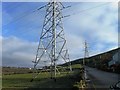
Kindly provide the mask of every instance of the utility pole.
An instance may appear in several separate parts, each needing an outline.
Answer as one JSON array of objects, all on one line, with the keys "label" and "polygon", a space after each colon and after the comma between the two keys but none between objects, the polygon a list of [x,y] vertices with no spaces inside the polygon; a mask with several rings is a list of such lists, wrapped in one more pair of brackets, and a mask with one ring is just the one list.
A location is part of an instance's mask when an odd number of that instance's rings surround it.
[{"label": "utility pole", "polygon": [[[34,65],[34,71],[36,71],[33,78],[37,77],[38,74],[37,69],[37,65],[38,67],[41,61],[45,61],[50,62],[50,68],[51,78],[55,80],[56,81],[57,70],[59,72],[57,68],[58,62],[64,61],[64,63],[67,63],[70,69],[70,71],[72,70],[71,65],[71,63],[69,57],[68,50],[66,46],[66,41],[64,31],[62,20],[64,18],[62,14],[62,9],[65,8],[62,4],[61,2],[57,2],[56,0],[51,0],[46,6],[46,12],[44,21],[39,43],[36,56],[34,63],[33,61]],[[46,58],[47,56],[47,60]]]}]

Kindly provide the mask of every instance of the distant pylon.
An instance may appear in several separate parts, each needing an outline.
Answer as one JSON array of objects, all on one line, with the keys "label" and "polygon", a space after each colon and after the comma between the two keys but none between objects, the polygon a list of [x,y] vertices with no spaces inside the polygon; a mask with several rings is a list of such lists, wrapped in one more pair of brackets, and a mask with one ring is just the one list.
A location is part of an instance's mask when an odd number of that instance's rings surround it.
[{"label": "distant pylon", "polygon": [[88,47],[87,41],[85,39],[84,46],[84,52],[83,65],[84,70],[83,73],[83,79],[86,80],[87,78],[86,70],[85,66],[86,62],[85,64],[86,58],[90,57],[89,56]]},{"label": "distant pylon", "polygon": [[36,72],[34,74],[34,78],[36,78],[38,74],[37,70],[39,65],[41,61],[45,61],[49,62],[48,65],[49,67],[50,65],[51,78],[57,79],[56,78],[56,72],[58,71],[57,66],[59,62],[63,62],[63,61],[69,65],[70,71],[72,70],[70,61],[67,47],[66,46],[66,40],[64,34],[64,30],[62,20],[63,16],[62,15],[62,9],[64,8],[61,2],[57,2],[56,0],[51,0],[46,6],[46,13],[43,25],[42,32],[41,34],[39,43],[36,56],[34,63],[33,61],[34,65],[34,69]]},{"label": "distant pylon", "polygon": [[88,45],[86,40],[85,39],[84,46],[84,56],[83,61],[83,65],[85,65],[85,59],[89,57]]}]

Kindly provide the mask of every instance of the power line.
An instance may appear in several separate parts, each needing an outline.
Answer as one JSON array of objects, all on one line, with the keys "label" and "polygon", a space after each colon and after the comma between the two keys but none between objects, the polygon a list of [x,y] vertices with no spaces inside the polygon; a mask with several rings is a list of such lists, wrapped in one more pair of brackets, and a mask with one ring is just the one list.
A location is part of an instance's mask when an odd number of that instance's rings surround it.
[{"label": "power line", "polygon": [[96,9],[100,7],[111,3],[112,2],[106,2],[108,3],[101,4],[94,7],[91,7],[87,9],[81,10],[79,12],[75,12],[69,15],[69,16],[66,20],[63,21],[65,22],[70,19],[70,17],[71,17],[78,14],[81,15],[83,14],[91,16],[89,15],[91,14],[85,13],[91,10]]},{"label": "power line", "polygon": [[[21,17],[19,17],[15,21],[12,21],[7,24],[7,25],[13,23],[17,22],[18,20],[23,19],[25,17],[35,12],[40,10],[46,7],[47,4],[43,6],[39,7],[37,9],[34,10],[32,10],[32,12],[29,12],[29,13],[27,12],[24,13],[24,15],[21,16]],[[64,7],[64,9],[69,8],[70,6]],[[26,31],[23,32],[25,34]],[[64,17],[67,17],[67,16],[64,16]],[[14,31],[11,32],[14,33]],[[29,24],[28,25],[29,25]],[[6,25],[5,25],[6,26]],[[4,28],[4,27],[3,28]],[[4,29],[5,30],[5,29]],[[32,31],[33,31],[33,30]],[[9,32],[8,33],[9,33]]]},{"label": "power line", "polygon": [[[18,17],[14,20],[5,25],[3,25],[3,28],[8,25],[12,23],[14,23],[22,19],[23,18],[24,18],[29,15],[37,11],[38,10],[43,9],[45,6],[46,5],[39,7],[36,9],[36,7],[33,11],[33,8],[31,12],[31,10],[28,10],[28,11],[23,14],[25,15],[20,15],[22,16]],[[30,11],[30,12],[29,13],[29,11]]]},{"label": "power line", "polygon": [[[27,16],[32,13],[34,13],[34,12],[46,7],[46,5],[39,7],[38,8],[34,10],[33,11],[33,8],[31,12],[25,12],[25,14],[19,17],[15,20],[8,23],[9,24],[3,25],[3,29],[4,27],[5,26],[6,26],[10,24],[10,23],[14,23]],[[80,11],[76,13],[72,13],[71,16],[75,15],[79,13],[88,11],[89,10],[93,9],[97,7],[99,7],[103,5],[105,5],[109,3],[111,2],[109,2],[107,3],[93,7],[83,10]],[[72,6],[70,6],[64,7],[63,5],[63,8],[68,8]],[[73,5],[74,6],[77,4]],[[65,17],[66,17],[66,16],[65,15]]]},{"label": "power line", "polygon": [[[3,28],[8,25],[12,23],[14,23],[18,21],[31,14],[42,9],[46,7],[47,3],[46,5],[39,7],[38,7],[34,9],[31,10],[33,11],[29,10],[19,17],[16,17],[16,19],[10,22],[5,25],[3,25]],[[67,9],[68,8],[72,6],[70,6],[64,7],[63,5],[63,9]],[[18,7],[20,5],[16,5],[18,6],[12,7],[13,8]],[[76,5],[76,4],[75,3],[75,5]],[[29,12],[30,11],[32,12]],[[66,17],[66,16],[65,15],[65,17]]]},{"label": "power line", "polygon": [[91,7],[87,9],[81,10],[78,12],[73,13],[69,16],[72,16],[78,14],[82,12],[86,12],[91,10],[96,9],[100,7],[111,3],[112,2],[109,2],[102,4],[92,7]]},{"label": "power line", "polygon": [[[94,7],[88,8],[89,9],[80,10],[80,11],[76,13],[72,13],[71,15],[65,16],[63,17],[66,17],[71,16],[69,17],[76,15],[80,13],[82,14],[84,13],[85,15],[85,12],[95,9],[97,9],[97,8],[108,4],[112,2],[108,2],[108,3],[101,4]],[[32,11],[33,14],[35,11],[38,11],[44,7],[46,6],[41,6],[43,7],[38,7],[37,9]],[[21,19],[21,18],[26,16],[32,13],[27,14],[29,13],[26,12],[26,14],[18,18],[20,19],[17,20]],[[66,20],[65,20],[66,22],[69,18]],[[25,33],[27,31],[22,32]],[[13,20],[11,23],[14,22]],[[83,13],[81,13],[81,12],[82,12]],[[28,25],[29,25],[29,24],[28,23]],[[33,31],[33,30],[32,29],[32,31]],[[30,32],[30,31],[29,30],[29,32]]]},{"label": "power line", "polygon": [[[21,15],[20,17],[18,17],[14,20],[5,25],[3,25],[3,28],[8,25],[12,23],[14,23],[22,19],[31,14],[44,8],[48,5],[46,3],[46,5],[39,7],[38,6],[36,10],[36,7],[33,11],[33,8],[32,11],[30,10],[28,10],[28,11],[23,14],[25,15]],[[69,6],[65,7],[62,7],[65,9],[71,7]],[[30,11],[31,11],[31,12],[27,12]],[[65,15],[65,17],[66,17],[66,16]]]},{"label": "power line", "polygon": [[[2,8],[7,8],[7,10],[11,10],[15,8],[20,7],[21,3],[19,3],[13,6],[10,6],[10,5],[6,7],[7,6],[4,6],[6,3],[3,3],[2,6]],[[9,3],[7,3],[7,4],[8,4]]]}]

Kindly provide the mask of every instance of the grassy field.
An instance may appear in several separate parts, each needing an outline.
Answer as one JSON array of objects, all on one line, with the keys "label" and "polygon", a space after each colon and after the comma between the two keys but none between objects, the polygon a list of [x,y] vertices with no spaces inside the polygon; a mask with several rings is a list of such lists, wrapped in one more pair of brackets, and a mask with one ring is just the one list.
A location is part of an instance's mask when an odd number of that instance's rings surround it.
[{"label": "grassy field", "polygon": [[82,68],[82,65],[80,64],[73,64],[75,65],[71,65],[73,69],[78,69]]},{"label": "grassy field", "polygon": [[29,74],[23,74],[7,75],[3,76],[3,88],[72,88],[75,83],[75,82],[79,82],[79,78],[76,78],[79,76],[75,76],[78,74],[75,75],[75,73],[70,75],[70,76],[65,73],[61,75],[62,74],[58,75],[57,74],[57,79],[55,83],[54,80],[50,79],[50,75],[46,73],[43,73],[39,75],[38,78],[37,78],[32,82],[29,81],[33,78],[31,76],[33,75]]},{"label": "grassy field", "polygon": [[[78,71],[74,71],[68,74],[67,72],[61,72],[61,74],[57,74],[57,77],[56,82],[52,79],[50,79],[50,73],[46,72],[44,72],[40,73],[38,77],[36,79],[35,78],[33,82],[30,82],[30,81],[32,78],[32,74],[17,74],[7,75],[3,75],[2,79],[2,83],[3,89],[4,90],[7,88],[8,88],[8,90],[11,88],[11,90],[14,88],[19,89],[21,88],[22,89],[38,88],[73,88],[73,87],[75,83],[80,81],[80,72]],[[76,68],[80,67],[80,65],[74,65],[71,67]]]},{"label": "grassy field", "polygon": [[33,75],[29,74],[21,74],[11,75],[7,75],[3,76],[3,88],[72,88],[75,81],[75,79],[70,79],[66,73],[62,74],[63,75],[59,75],[57,76],[57,80],[58,81],[54,82],[55,81],[49,78],[49,74],[45,73],[42,73],[42,74],[37,77],[39,78],[37,78],[32,82],[29,81],[33,78],[31,76]]}]

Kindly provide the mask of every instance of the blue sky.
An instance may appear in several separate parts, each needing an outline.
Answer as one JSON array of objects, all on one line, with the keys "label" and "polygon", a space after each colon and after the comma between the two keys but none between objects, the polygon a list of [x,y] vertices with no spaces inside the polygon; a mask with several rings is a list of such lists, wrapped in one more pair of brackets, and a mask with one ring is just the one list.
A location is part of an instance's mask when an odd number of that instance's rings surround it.
[{"label": "blue sky", "polygon": [[[68,3],[63,3],[63,5],[67,6],[71,5],[71,7],[65,10],[63,10],[63,15],[72,15],[69,17],[63,19],[64,26],[65,36],[67,40],[67,44],[69,51],[71,60],[72,60],[83,57],[83,44],[85,39],[88,43],[89,51],[90,56],[103,52],[105,52],[118,47],[118,3],[98,2],[78,2],[76,3],[72,2],[70,3],[66,2]],[[1,35],[2,40],[3,50],[2,49],[3,57],[2,55],[3,65],[8,66],[27,66],[32,67],[32,61],[33,61],[35,57],[39,39],[41,31],[45,13],[45,9],[42,9],[38,11],[37,12],[37,8],[42,6],[46,4],[45,2],[35,2],[37,3],[29,2],[3,2],[2,5],[2,37]],[[36,10],[35,12],[32,11]]]}]

